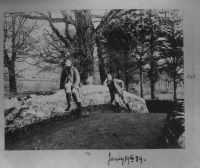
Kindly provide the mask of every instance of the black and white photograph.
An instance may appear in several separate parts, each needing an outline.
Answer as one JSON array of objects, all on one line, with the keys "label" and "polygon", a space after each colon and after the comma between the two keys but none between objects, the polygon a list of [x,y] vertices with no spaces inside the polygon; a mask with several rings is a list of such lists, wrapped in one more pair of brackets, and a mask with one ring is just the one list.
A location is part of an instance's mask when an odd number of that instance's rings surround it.
[{"label": "black and white photograph", "polygon": [[68,10],[59,10],[23,12],[5,12],[3,27],[4,101],[4,128],[5,150],[58,150],[81,149],[186,149],[185,140],[184,73],[184,60],[183,25],[184,15],[182,9],[84,9]]}]

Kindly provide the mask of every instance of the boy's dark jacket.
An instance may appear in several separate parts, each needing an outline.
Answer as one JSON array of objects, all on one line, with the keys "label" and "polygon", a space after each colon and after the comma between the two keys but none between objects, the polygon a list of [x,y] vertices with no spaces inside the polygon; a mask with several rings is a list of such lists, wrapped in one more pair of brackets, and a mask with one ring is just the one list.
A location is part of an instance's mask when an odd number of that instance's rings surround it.
[{"label": "boy's dark jacket", "polygon": [[80,86],[80,76],[78,71],[76,67],[72,66],[69,68],[65,67],[62,72],[61,74],[60,85],[60,89],[64,89],[65,84],[69,81],[72,83],[74,88],[79,88]]}]

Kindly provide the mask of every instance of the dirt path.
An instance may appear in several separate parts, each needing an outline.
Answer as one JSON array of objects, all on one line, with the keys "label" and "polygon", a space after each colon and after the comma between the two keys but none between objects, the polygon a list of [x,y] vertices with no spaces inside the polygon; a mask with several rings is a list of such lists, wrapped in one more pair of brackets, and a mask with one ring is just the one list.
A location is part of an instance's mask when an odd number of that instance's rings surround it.
[{"label": "dirt path", "polygon": [[164,148],[161,140],[162,136],[162,130],[164,122],[166,115],[157,113],[158,114],[153,114],[117,113],[113,113],[113,111],[104,108],[105,109],[94,109],[91,111],[98,110],[98,112],[93,113],[88,117],[75,120],[71,121],[72,120],[65,119],[54,121],[50,121],[36,127],[30,128],[25,132],[20,132],[16,135],[12,137],[6,137],[5,144],[5,150],[29,150],[52,149],[132,149],[155,148]]}]

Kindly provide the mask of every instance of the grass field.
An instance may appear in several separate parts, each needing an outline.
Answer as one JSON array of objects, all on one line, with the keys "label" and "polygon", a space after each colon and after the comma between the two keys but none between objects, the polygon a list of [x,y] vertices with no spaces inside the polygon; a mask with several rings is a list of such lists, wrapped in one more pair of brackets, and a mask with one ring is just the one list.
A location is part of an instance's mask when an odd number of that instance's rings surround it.
[{"label": "grass field", "polygon": [[166,117],[166,114],[150,114],[144,114],[128,113],[125,111],[121,111],[121,113],[114,113],[110,108],[102,106],[97,106],[83,109],[88,111],[92,114],[88,117],[74,120],[67,118],[62,118],[53,121],[49,120],[42,123],[17,132],[13,135],[7,135],[5,139],[5,150],[32,150],[55,149],[150,149],[167,148],[163,141],[162,137],[164,121]]}]

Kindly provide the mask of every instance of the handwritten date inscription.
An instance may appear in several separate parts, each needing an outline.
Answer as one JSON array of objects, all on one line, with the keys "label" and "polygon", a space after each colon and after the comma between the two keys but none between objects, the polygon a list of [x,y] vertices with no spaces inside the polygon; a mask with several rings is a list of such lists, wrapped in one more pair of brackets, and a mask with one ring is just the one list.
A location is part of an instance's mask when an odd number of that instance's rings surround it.
[{"label": "handwritten date inscription", "polygon": [[111,164],[111,163],[115,163],[113,162],[121,164],[122,166],[126,164],[137,163],[141,164],[147,160],[144,158],[144,157],[136,155],[132,155],[118,156],[112,156],[111,152],[110,154],[109,152],[108,159],[108,163],[107,163],[109,167]]}]

